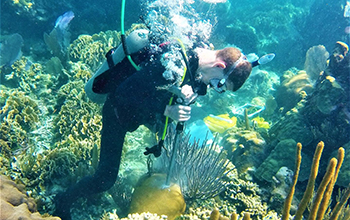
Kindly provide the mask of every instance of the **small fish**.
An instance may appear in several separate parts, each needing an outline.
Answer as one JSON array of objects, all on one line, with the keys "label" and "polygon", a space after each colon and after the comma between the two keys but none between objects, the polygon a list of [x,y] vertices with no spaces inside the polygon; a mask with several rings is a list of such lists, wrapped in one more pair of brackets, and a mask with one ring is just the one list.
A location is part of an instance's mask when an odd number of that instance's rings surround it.
[{"label": "small fish", "polygon": [[17,60],[22,56],[21,48],[23,44],[23,39],[21,35],[17,33],[14,34],[6,36],[4,36],[0,45],[0,66],[10,66]]},{"label": "small fish", "polygon": [[344,9],[344,17],[350,17],[350,2],[348,1],[347,0],[346,5]]},{"label": "small fish", "polygon": [[62,30],[68,29],[67,28],[71,20],[75,17],[73,12],[71,11],[69,11],[67,12],[62,15],[58,17],[55,23],[55,28],[58,28]]},{"label": "small fish", "polygon": [[274,53],[270,53],[268,54],[267,54],[261,57],[258,61],[260,65],[263,64],[265,64],[272,61],[274,59],[275,55]]}]

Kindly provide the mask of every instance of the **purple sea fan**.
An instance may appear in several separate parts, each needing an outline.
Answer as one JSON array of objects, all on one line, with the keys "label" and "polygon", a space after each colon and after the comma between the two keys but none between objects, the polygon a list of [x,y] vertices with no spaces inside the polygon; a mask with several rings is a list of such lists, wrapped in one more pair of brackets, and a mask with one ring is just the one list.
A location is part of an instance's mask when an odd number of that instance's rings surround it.
[{"label": "purple sea fan", "polygon": [[74,13],[72,11],[68,11],[56,19],[55,26],[52,31],[48,34],[44,33],[44,40],[46,44],[53,54],[63,60],[65,59],[65,55],[67,51],[67,49],[70,43],[70,34],[68,30],[69,28],[69,24],[74,17]]}]

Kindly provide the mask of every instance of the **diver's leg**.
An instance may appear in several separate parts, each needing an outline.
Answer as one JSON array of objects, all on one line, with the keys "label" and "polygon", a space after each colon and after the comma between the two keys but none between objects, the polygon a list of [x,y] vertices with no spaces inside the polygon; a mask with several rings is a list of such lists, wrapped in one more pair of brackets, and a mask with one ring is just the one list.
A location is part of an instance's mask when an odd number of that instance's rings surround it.
[{"label": "diver's leg", "polygon": [[59,216],[63,220],[70,220],[70,207],[78,198],[89,195],[105,191],[112,187],[116,180],[117,179],[121,156],[124,139],[126,132],[119,122],[115,115],[113,107],[109,104],[109,100],[107,100],[103,108],[103,127],[101,139],[101,145],[99,165],[94,175],[85,177],[76,184],[67,189],[66,191],[57,195],[55,199],[56,205],[56,211],[54,214]]}]

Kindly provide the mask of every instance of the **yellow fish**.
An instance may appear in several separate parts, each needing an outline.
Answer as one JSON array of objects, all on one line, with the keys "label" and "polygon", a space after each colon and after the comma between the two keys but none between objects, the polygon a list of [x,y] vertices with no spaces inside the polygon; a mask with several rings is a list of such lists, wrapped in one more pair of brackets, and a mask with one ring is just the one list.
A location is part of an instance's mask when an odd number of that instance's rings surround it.
[{"label": "yellow fish", "polygon": [[270,127],[269,123],[264,120],[264,118],[258,116],[258,117],[253,118],[252,121],[256,123],[258,127],[262,128],[269,129]]},{"label": "yellow fish", "polygon": [[205,123],[212,132],[217,132],[222,133],[228,129],[233,127],[236,126],[237,120],[237,118],[233,116],[230,119],[229,114],[223,114],[216,116],[210,114],[210,115],[206,117],[203,119]]}]

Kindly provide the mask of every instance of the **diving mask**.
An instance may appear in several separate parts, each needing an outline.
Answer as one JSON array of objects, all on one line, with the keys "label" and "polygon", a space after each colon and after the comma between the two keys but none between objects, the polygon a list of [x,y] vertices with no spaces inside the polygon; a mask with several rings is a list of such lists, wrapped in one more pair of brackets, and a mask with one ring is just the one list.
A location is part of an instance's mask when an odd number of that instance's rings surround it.
[{"label": "diving mask", "polygon": [[227,90],[226,81],[226,80],[228,77],[234,70],[238,65],[239,64],[247,60],[246,56],[242,53],[238,60],[234,62],[231,68],[228,72],[228,74],[225,74],[225,77],[221,79],[217,78],[214,78],[209,81],[210,86],[216,91],[216,92],[221,93],[225,92]]}]

